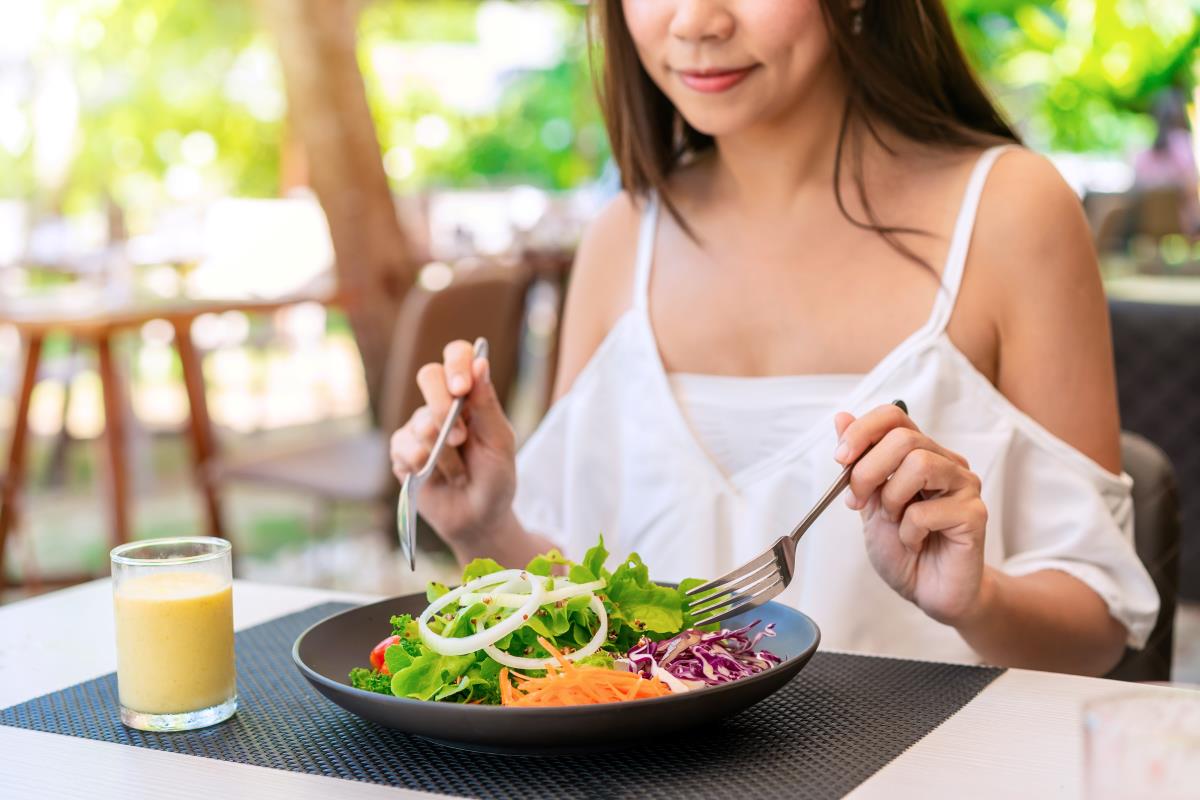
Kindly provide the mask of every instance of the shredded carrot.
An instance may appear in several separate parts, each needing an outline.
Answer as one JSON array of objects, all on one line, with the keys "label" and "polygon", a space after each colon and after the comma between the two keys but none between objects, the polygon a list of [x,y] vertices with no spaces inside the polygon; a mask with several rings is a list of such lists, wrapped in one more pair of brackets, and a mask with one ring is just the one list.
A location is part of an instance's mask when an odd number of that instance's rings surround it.
[{"label": "shredded carrot", "polygon": [[640,674],[597,667],[575,665],[567,659],[544,638],[539,638],[540,645],[558,661],[558,666],[549,665],[545,677],[535,678],[516,672],[510,674],[517,682],[514,686],[507,668],[501,669],[499,676],[502,705],[537,707],[606,703],[665,696],[671,693],[670,689],[657,678],[645,679]]},{"label": "shredded carrot", "polygon": [[499,673],[500,688],[502,704],[507,705],[512,704],[513,694],[512,687],[508,678],[508,667],[502,667]]}]

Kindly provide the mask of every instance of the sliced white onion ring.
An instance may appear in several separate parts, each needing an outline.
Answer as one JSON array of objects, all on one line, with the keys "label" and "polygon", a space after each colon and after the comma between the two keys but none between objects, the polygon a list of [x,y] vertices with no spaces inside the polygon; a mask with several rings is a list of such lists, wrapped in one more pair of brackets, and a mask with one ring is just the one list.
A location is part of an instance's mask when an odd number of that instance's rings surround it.
[{"label": "sliced white onion ring", "polygon": [[[439,597],[425,609],[418,619],[419,634],[428,647],[441,655],[456,656],[472,653],[492,644],[523,625],[545,600],[546,593],[544,579],[523,570],[505,570],[480,577]],[[465,637],[447,637],[433,632],[428,626],[429,619],[439,611],[457,600],[461,595],[516,579],[531,586],[528,600],[514,612],[494,626]]]},{"label": "sliced white onion ring", "polygon": [[[503,586],[492,592],[463,593],[459,598],[459,605],[465,607],[481,602],[496,608],[520,608],[528,599],[528,595],[506,591]],[[543,605],[594,593],[606,585],[605,581],[599,580],[580,584],[576,584],[561,580],[556,580],[554,589],[546,593]]]},{"label": "sliced white onion ring", "polygon": [[[568,660],[573,661],[586,657],[596,652],[604,642],[608,631],[608,618],[602,601],[593,594],[588,606],[598,615],[598,627],[592,639],[584,646],[578,650],[564,655]],[[545,658],[531,658],[514,656],[504,652],[494,646],[494,641],[483,648],[492,659],[506,666],[519,669],[536,670],[544,669],[549,665],[557,663],[553,657]],[[484,620],[476,620],[476,631],[482,631]],[[492,627],[489,632],[496,629]]]}]

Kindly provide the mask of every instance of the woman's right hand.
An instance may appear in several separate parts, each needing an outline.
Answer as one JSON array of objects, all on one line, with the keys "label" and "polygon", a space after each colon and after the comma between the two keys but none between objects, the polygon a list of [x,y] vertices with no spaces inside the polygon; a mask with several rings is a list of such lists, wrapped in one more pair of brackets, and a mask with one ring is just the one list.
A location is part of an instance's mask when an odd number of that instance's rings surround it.
[{"label": "woman's right hand", "polygon": [[515,436],[490,380],[488,359],[474,357],[471,343],[460,340],[446,345],[443,363],[428,363],[417,372],[417,382],[426,403],[391,437],[390,452],[394,474],[401,480],[424,467],[454,397],[465,396],[461,415],[452,428],[435,469],[418,493],[417,508],[421,515],[453,548],[487,536],[488,528],[509,518],[516,487]]}]

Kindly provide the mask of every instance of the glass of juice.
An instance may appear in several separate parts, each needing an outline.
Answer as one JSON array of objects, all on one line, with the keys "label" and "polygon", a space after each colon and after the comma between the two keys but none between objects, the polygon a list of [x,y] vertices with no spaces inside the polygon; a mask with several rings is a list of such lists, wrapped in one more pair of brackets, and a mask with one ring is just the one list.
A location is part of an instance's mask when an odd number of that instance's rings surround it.
[{"label": "glass of juice", "polygon": [[187,730],[209,726],[229,718],[237,709],[234,655],[231,546],[227,540],[209,537],[183,537],[136,541],[119,546],[111,551],[118,664],[117,674],[121,719],[125,725],[142,730],[165,731]]}]

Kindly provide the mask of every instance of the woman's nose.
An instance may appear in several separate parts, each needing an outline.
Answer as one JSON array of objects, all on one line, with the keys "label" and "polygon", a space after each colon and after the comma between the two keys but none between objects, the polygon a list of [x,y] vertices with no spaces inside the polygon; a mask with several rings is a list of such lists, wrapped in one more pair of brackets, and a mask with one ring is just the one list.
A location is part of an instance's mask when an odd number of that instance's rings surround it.
[{"label": "woman's nose", "polygon": [[726,0],[677,0],[676,9],[671,21],[670,32],[673,37],[686,41],[721,40],[729,37],[735,28],[734,17],[730,11]]}]

